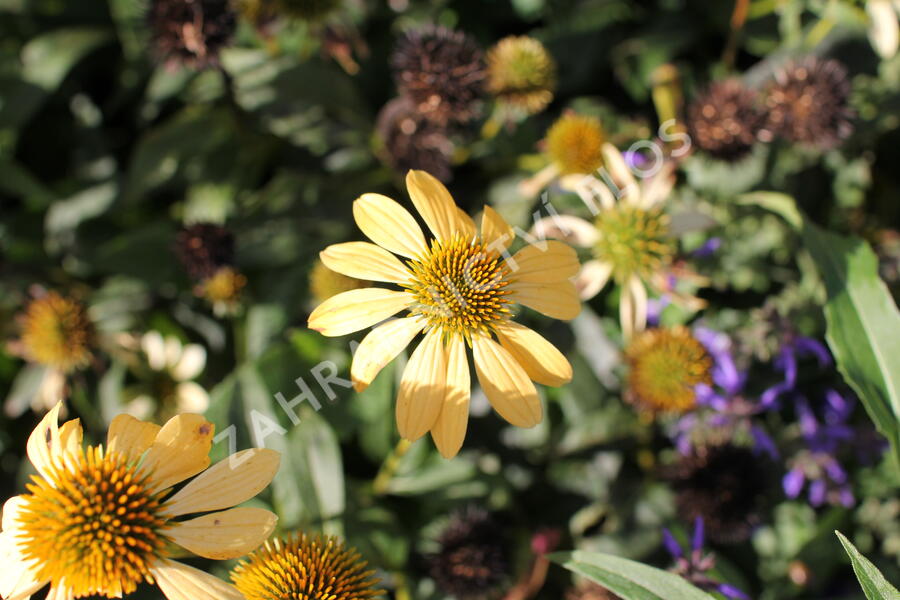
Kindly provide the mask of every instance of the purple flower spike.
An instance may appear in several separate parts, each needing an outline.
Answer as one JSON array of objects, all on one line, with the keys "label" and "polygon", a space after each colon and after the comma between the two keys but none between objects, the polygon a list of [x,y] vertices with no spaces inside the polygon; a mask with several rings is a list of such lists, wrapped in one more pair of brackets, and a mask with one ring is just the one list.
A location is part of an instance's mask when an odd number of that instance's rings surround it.
[{"label": "purple flower spike", "polygon": [[779,457],[779,453],[773,439],[759,426],[754,425],[749,429],[754,440],[754,449],[761,451],[769,455],[773,460],[777,460]]},{"label": "purple flower spike", "polygon": [[785,493],[788,497],[793,499],[798,497],[805,483],[805,476],[802,470],[798,468],[794,468],[785,475],[782,482]]},{"label": "purple flower spike", "polygon": [[818,507],[825,503],[827,492],[827,486],[825,481],[821,479],[816,480],[811,482],[809,488],[808,496],[810,504],[815,507]]},{"label": "purple flower spike", "polygon": [[750,598],[743,592],[735,587],[728,584],[719,584],[716,588],[717,591],[728,598],[734,600],[750,600]]},{"label": "purple flower spike", "polygon": [[703,549],[705,534],[705,528],[703,518],[698,516],[695,521],[695,525],[692,543],[692,548],[694,552],[699,552]]},{"label": "purple flower spike", "polygon": [[682,551],[680,546],[677,541],[671,533],[668,528],[663,528],[662,533],[663,543],[666,549],[674,559],[678,559],[682,557]]},{"label": "purple flower spike", "polygon": [[707,258],[712,256],[722,247],[722,239],[718,237],[713,237],[709,239],[692,253],[695,258]]},{"label": "purple flower spike", "polygon": [[821,368],[829,367],[833,362],[831,356],[825,345],[815,339],[803,336],[797,336],[794,341],[794,346],[801,355],[812,355],[817,359]]}]

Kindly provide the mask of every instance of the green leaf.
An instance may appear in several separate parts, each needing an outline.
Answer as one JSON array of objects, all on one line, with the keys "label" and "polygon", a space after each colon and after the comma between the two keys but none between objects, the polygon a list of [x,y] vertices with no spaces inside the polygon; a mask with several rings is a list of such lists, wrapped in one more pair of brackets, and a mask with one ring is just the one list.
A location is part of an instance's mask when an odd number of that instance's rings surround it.
[{"label": "green leaf", "polygon": [[875,565],[862,555],[846,537],[838,531],[834,531],[850,558],[855,573],[868,600],[900,600],[900,592],[888,582]]},{"label": "green leaf", "polygon": [[548,559],[564,567],[605,587],[625,600],[715,600],[714,596],[698,589],[679,576],[638,562],[607,554],[581,551],[555,553],[547,556]]},{"label": "green leaf", "polygon": [[900,338],[900,313],[885,285],[878,275],[878,260],[866,243],[859,239],[843,237],[823,230],[808,222],[803,229],[804,241],[815,262],[826,287],[827,297],[825,312],[827,323],[827,339],[839,370],[860,398],[879,431],[891,442],[895,457],[900,458]]},{"label": "green leaf", "polygon": [[22,50],[22,73],[27,81],[48,91],[55,91],[73,67],[92,51],[111,40],[111,36],[108,30],[87,27],[60,29],[31,40]]}]

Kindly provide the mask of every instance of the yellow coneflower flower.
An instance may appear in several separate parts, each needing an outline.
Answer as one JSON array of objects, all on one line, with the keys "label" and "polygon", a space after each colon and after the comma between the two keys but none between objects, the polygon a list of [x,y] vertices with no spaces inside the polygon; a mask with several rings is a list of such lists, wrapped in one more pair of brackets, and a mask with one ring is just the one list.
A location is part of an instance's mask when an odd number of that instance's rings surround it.
[{"label": "yellow coneflower flower", "polygon": [[330,298],[340,293],[371,286],[371,282],[347,276],[329,269],[320,259],[314,265],[310,273],[309,281],[310,291],[313,298],[317,303],[321,303]]},{"label": "yellow coneflower flower", "polygon": [[[555,240],[525,247],[509,258],[506,252],[515,237],[512,228],[492,209],[486,206],[479,233],[472,219],[457,207],[446,187],[423,171],[410,171],[406,180],[411,199],[434,236],[429,245],[413,216],[395,201],[377,194],[363,194],[352,207],[359,228],[375,243],[353,242],[330,246],[319,256],[328,267],[351,277],[396,284],[404,289],[365,288],[342,293],[321,304],[310,316],[309,326],[327,336],[341,336],[370,327],[406,309],[410,315],[378,326],[363,339],[354,356],[350,372],[357,392],[365,389],[384,366],[393,359],[422,331],[425,338],[412,354],[401,381],[397,404],[397,422],[401,437],[413,441],[430,431],[440,452],[447,458],[456,455],[462,445],[467,425],[471,383],[465,346],[472,348],[477,376],[491,404],[504,419],[519,427],[531,427],[542,421],[542,408],[533,381],[558,387],[571,379],[571,367],[563,355],[539,334],[510,320],[516,302],[554,318],[570,320],[581,311],[576,289],[570,279],[579,271],[576,253],[567,245]],[[392,252],[408,259],[402,263]]]},{"label": "yellow coneflower flower", "polygon": [[529,115],[540,112],[552,101],[556,84],[556,64],[552,57],[541,42],[528,36],[509,36],[499,41],[487,54],[488,74],[488,90],[504,105]]},{"label": "yellow coneflower flower", "polygon": [[247,600],[363,600],[381,595],[381,591],[374,587],[380,582],[373,577],[374,571],[368,569],[367,563],[355,549],[348,549],[335,537],[310,537],[302,533],[284,541],[277,539],[266,543],[264,547],[253,553],[232,571],[231,578],[236,587]]},{"label": "yellow coneflower flower", "polygon": [[603,149],[605,137],[599,119],[570,112],[558,119],[548,132],[546,138],[547,152],[562,175],[579,174],[591,174],[598,170],[603,164]]},{"label": "yellow coneflower flower", "polygon": [[537,221],[534,230],[540,236],[560,237],[578,246],[591,249],[594,257],[583,265],[576,281],[582,299],[590,299],[600,292],[609,280],[613,279],[621,287],[620,319],[625,339],[646,327],[648,295],[648,288],[665,293],[676,302],[695,307],[703,306],[701,300],[675,292],[668,283],[672,262],[676,249],[676,237],[662,204],[668,199],[675,182],[674,164],[665,162],[659,171],[638,183],[620,152],[610,144],[603,144],[604,168],[613,185],[611,190],[601,179],[585,177],[573,187],[596,214],[594,223],[572,216],[554,216]]},{"label": "yellow coneflower flower", "polygon": [[195,294],[206,299],[213,307],[215,313],[219,316],[235,312],[239,308],[242,292],[247,283],[247,278],[233,267],[225,266],[220,268],[211,276],[196,286]]},{"label": "yellow coneflower flower", "polygon": [[627,399],[642,409],[651,413],[664,412],[684,413],[696,406],[695,387],[699,384],[711,384],[712,361],[702,343],[694,337],[686,327],[679,327],[652,329],[641,332],[633,338],[626,350],[625,355],[629,367]]},{"label": "yellow coneflower flower", "polygon": [[92,358],[91,348],[94,337],[94,330],[84,306],[73,299],[64,297],[56,292],[52,291],[41,297],[32,300],[26,308],[22,323],[21,344],[25,357],[34,362],[55,368],[64,373],[69,373],[89,365]]},{"label": "yellow coneflower flower", "polygon": [[[33,477],[27,493],[8,500],[2,511],[0,594],[5,600],[25,600],[49,584],[48,599],[69,600],[91,596],[115,598],[134,592],[140,583],[156,583],[169,600],[244,600],[235,588],[213,576],[169,559],[176,545],[202,557],[219,560],[240,557],[257,548],[272,532],[278,517],[268,511],[255,508],[229,508],[249,500],[267,486],[277,471],[280,457],[275,451],[252,449],[237,454],[207,469],[215,427],[198,415],[186,414],[173,418],[162,427],[121,414],[111,422],[106,446],[82,447],[82,429],[77,419],[58,427],[59,404],[48,413],[29,438],[26,451],[38,474]],[[172,495],[172,487],[196,476]]]}]

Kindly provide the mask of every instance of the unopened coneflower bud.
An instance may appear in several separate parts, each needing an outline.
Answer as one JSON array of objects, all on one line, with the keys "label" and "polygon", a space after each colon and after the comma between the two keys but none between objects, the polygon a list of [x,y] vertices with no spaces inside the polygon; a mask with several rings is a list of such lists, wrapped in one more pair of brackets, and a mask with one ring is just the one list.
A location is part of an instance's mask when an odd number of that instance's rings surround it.
[{"label": "unopened coneflower bud", "polygon": [[768,114],[766,128],[771,134],[792,142],[827,149],[839,145],[852,131],[852,111],[849,105],[851,87],[847,72],[843,65],[835,60],[823,60],[812,56],[801,61],[790,63],[776,73],[774,81],[767,90],[766,103]]},{"label": "unopened coneflower bud", "polygon": [[197,223],[180,229],[176,237],[175,250],[178,257],[190,277],[195,280],[200,281],[210,278],[222,267],[234,265],[234,251],[235,242],[233,233],[221,225],[210,223]]},{"label": "unopened coneflower bud", "polygon": [[714,83],[688,106],[687,125],[693,143],[712,157],[728,161],[735,161],[747,155],[758,138],[765,122],[765,116],[761,108],[756,92],[745,87],[740,81],[732,79]]},{"label": "unopened coneflower bud", "polygon": [[560,117],[548,131],[546,137],[546,145],[548,154],[556,165],[562,175],[577,174],[592,174],[603,165],[602,149],[605,138],[599,119],[570,112]]},{"label": "unopened coneflower bud", "polygon": [[218,64],[219,52],[231,42],[236,26],[236,16],[227,0],[151,0],[147,16],[156,52],[165,60],[197,67],[203,67]]},{"label": "unopened coneflower bud", "polygon": [[504,105],[530,115],[540,112],[552,101],[556,85],[556,62],[541,42],[528,36],[510,36],[501,40],[489,50],[487,57],[488,71],[488,90]]},{"label": "unopened coneflower bud", "polygon": [[479,599],[496,591],[510,576],[510,565],[508,552],[500,526],[491,514],[480,508],[470,507],[453,515],[447,527],[438,539],[440,550],[429,558],[430,574],[442,592],[460,600]]},{"label": "unopened coneflower bud", "polygon": [[441,27],[430,26],[405,33],[397,43],[391,61],[395,80],[400,93],[409,97],[423,116],[436,123],[444,125],[450,122],[467,122],[477,116],[485,86],[486,72],[483,54],[475,41],[464,33]]}]

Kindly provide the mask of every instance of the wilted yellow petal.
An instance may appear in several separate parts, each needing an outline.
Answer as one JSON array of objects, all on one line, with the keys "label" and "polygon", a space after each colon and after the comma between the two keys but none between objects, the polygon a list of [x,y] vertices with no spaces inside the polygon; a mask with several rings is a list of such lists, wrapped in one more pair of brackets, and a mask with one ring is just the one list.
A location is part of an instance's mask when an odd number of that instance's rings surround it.
[{"label": "wilted yellow petal", "polygon": [[367,388],[381,370],[403,350],[424,327],[426,323],[423,319],[416,317],[408,317],[390,321],[378,326],[366,335],[354,353],[351,368],[351,377],[355,391],[360,392]]},{"label": "wilted yellow petal", "polygon": [[274,531],[278,518],[271,512],[260,508],[243,507],[215,513],[178,523],[166,531],[166,535],[175,543],[202,557],[217,560],[226,560],[246,555],[259,547]]},{"label": "wilted yellow petal", "polygon": [[562,242],[554,240],[547,240],[541,243],[529,245],[516,252],[507,263],[512,271],[511,280],[517,282],[542,284],[562,281],[573,277],[578,273],[580,266],[575,250],[570,246]]},{"label": "wilted yellow petal", "polygon": [[153,491],[164,490],[205,470],[210,465],[209,453],[214,435],[214,426],[200,415],[192,414],[183,414],[172,418],[162,427],[147,452],[142,468],[151,474]]},{"label": "wilted yellow petal", "polygon": [[109,427],[107,438],[107,451],[121,453],[127,456],[130,461],[136,461],[153,443],[161,428],[159,425],[141,421],[127,414],[120,414],[113,419]]},{"label": "wilted yellow petal", "polygon": [[245,600],[235,587],[211,575],[197,569],[170,560],[160,559],[150,570],[157,584],[168,600]]},{"label": "wilted yellow petal", "polygon": [[485,206],[482,218],[481,229],[482,239],[489,250],[493,250],[500,252],[508,248],[515,238],[515,234],[513,229],[499,213],[490,206]]},{"label": "wilted yellow petal", "polygon": [[509,289],[513,292],[510,297],[513,302],[517,302],[553,318],[564,320],[572,320],[580,313],[581,305],[575,286],[571,281],[567,280],[550,284],[526,283],[517,283],[510,285]]},{"label": "wilted yellow petal", "polygon": [[551,343],[533,330],[514,322],[508,321],[495,326],[496,333],[501,344],[524,369],[531,379],[542,384],[552,386],[559,386],[569,382],[572,377],[572,368],[565,356]]},{"label": "wilted yellow petal", "polygon": [[253,448],[239,452],[219,462],[196,477],[170,499],[167,504],[167,512],[173,516],[221,510],[238,505],[254,497],[269,485],[277,472],[280,464],[280,454],[274,450]]},{"label": "wilted yellow petal", "polygon": [[55,459],[60,456],[61,450],[58,421],[59,414],[62,404],[58,402],[43,418],[29,437],[26,447],[28,457],[37,471],[46,479],[50,479]]},{"label": "wilted yellow petal", "polygon": [[459,451],[463,443],[466,433],[469,414],[470,392],[470,375],[466,353],[465,344],[462,338],[458,336],[454,336],[449,343],[447,350],[447,368],[446,383],[447,393],[437,420],[431,432],[435,444],[442,456],[447,459],[453,458]]},{"label": "wilted yellow petal", "polygon": [[[435,237],[440,240],[450,240],[457,232],[465,234],[469,228],[471,220],[466,214],[463,220],[460,215],[461,212],[447,189],[440,181],[424,171],[416,170],[410,170],[407,175],[406,182],[408,191],[413,203]],[[470,228],[474,233],[474,224]]]},{"label": "wilted yellow petal", "polygon": [[542,407],[534,385],[523,368],[508,351],[485,335],[474,335],[472,339],[476,372],[481,386],[494,409],[506,420],[516,426],[528,428],[536,425],[542,421]]},{"label": "wilted yellow petal", "polygon": [[408,292],[376,288],[362,288],[341,293],[328,299],[316,308],[309,317],[308,326],[324,335],[332,337],[345,335],[374,325],[390,317],[407,307],[413,301]]},{"label": "wilted yellow petal", "polygon": [[328,246],[319,256],[323,263],[330,269],[339,273],[362,280],[397,283],[401,284],[407,282],[411,276],[407,268],[392,254],[380,246],[366,242],[349,242]]},{"label": "wilted yellow petal", "polygon": [[411,214],[397,202],[383,195],[369,193],[361,196],[353,203],[353,215],[362,232],[378,245],[399,255],[411,258],[421,255],[426,251],[425,239],[421,229]]},{"label": "wilted yellow petal", "polygon": [[415,441],[430,430],[438,418],[446,391],[446,353],[438,329],[432,329],[427,334],[411,356],[402,376],[397,399],[396,418],[400,435],[407,440]]}]

